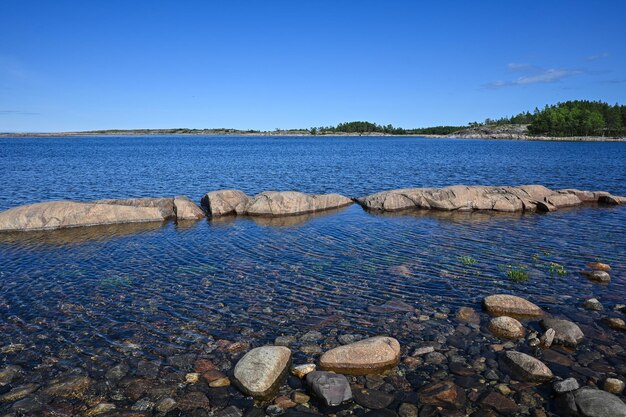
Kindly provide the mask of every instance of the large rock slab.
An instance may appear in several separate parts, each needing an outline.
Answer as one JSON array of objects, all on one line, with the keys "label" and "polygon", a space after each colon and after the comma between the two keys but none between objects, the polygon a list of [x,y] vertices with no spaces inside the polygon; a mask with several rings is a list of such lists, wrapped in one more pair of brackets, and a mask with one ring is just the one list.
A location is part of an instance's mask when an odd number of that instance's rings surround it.
[{"label": "large rock slab", "polygon": [[494,316],[528,317],[540,317],[544,314],[542,309],[533,303],[523,298],[517,296],[505,294],[497,294],[485,297],[483,304],[484,309],[490,314]]},{"label": "large rock slab", "polygon": [[94,201],[94,203],[101,204],[118,205],[136,207],[149,207],[158,208],[165,219],[175,218],[176,214],[174,202],[174,198],[164,197],[145,197],[141,198],[115,199],[103,199]]},{"label": "large rock slab", "polygon": [[338,208],[352,204],[352,200],[339,194],[308,194],[292,191],[281,192],[271,191],[266,191],[255,196],[250,200],[246,208],[246,214],[253,216],[278,216],[304,214]]},{"label": "large rock slab", "polygon": [[550,380],[553,378],[553,374],[549,368],[544,363],[529,355],[516,351],[507,351],[502,354],[501,359],[506,368],[513,374],[513,377],[529,382],[545,382]]},{"label": "large rock slab", "polygon": [[441,188],[410,188],[386,191],[357,199],[358,203],[368,210],[383,211],[397,211],[411,209],[425,209],[455,211],[468,211],[483,210],[504,212],[541,211],[552,211],[562,207],[578,206],[584,202],[603,202],[607,204],[623,204],[626,200],[621,197],[612,196],[608,193],[583,191],[571,189],[558,191],[551,190],[541,185],[527,185],[514,187],[506,186],[467,186],[460,185]]},{"label": "large rock slab", "polygon": [[241,191],[237,190],[216,190],[208,193],[202,198],[201,203],[211,217],[216,217],[228,215],[244,214],[249,200],[249,197]]},{"label": "large rock slab", "polygon": [[574,347],[584,340],[584,334],[578,325],[568,320],[546,317],[541,322],[541,326],[546,330],[551,328],[555,330],[554,343],[560,344],[571,347]]},{"label": "large rock slab", "polygon": [[93,202],[89,203],[70,201],[57,201],[37,203],[13,208],[0,213],[0,231],[22,231],[51,230],[74,227],[116,224],[123,223],[150,222],[163,221],[173,217],[173,198],[172,202],[171,211],[162,204],[146,205],[150,204],[141,198],[143,205],[120,204],[112,202]]},{"label": "large rock slab", "polygon": [[377,373],[390,368],[398,364],[400,357],[400,344],[396,339],[384,336],[377,336],[335,348],[324,353],[320,359],[320,365],[321,369],[338,373],[354,375],[364,375]]},{"label": "large rock slab", "polygon": [[257,398],[266,398],[272,395],[280,383],[287,373],[291,358],[291,352],[289,348],[281,346],[264,346],[253,349],[244,355],[237,363],[234,370],[234,376],[241,389],[247,394]]},{"label": "large rock slab", "polygon": [[328,406],[336,406],[348,400],[352,399],[352,392],[347,379],[344,375],[321,371],[314,371],[306,375],[306,379],[307,383],[315,395],[324,403]]},{"label": "large rock slab", "polygon": [[176,219],[179,220],[195,220],[200,219],[206,217],[204,211],[196,204],[192,200],[186,196],[176,196],[174,199],[174,204]]}]

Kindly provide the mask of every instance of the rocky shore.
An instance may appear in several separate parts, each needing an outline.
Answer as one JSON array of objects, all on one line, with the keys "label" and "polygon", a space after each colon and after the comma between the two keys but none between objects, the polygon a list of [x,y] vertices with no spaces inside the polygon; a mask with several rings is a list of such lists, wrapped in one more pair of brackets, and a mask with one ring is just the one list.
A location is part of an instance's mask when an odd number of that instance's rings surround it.
[{"label": "rocky shore", "polygon": [[202,209],[186,196],[158,198],[107,199],[90,202],[62,201],[43,202],[13,208],[0,213],[0,232],[33,231],[52,230],[84,226],[97,226],[130,223],[194,220],[210,217],[214,219],[225,216],[243,216],[277,218],[326,212],[350,205],[355,201],[368,211],[393,212],[412,210],[430,210],[466,212],[477,211],[506,212],[550,212],[563,208],[588,204],[617,205],[626,204],[626,197],[615,196],[603,191],[586,191],[575,189],[552,190],[540,185],[531,185],[514,187],[478,186],[458,186],[442,188],[413,188],[385,191],[365,197],[352,199],[338,194],[308,194],[292,191],[267,191],[251,197],[238,190],[218,190],[207,193],[201,200]]},{"label": "rocky shore", "polygon": [[[482,310],[467,305],[454,311],[441,306],[432,311],[426,306],[410,305],[399,299],[368,307],[370,321],[386,322],[389,333],[372,337],[344,332],[327,320],[314,330],[281,333],[271,344],[260,344],[253,330],[246,331],[236,340],[204,338],[191,344],[188,350],[163,351],[163,357],[144,357],[135,345],[124,344],[118,362],[95,357],[87,369],[70,367],[70,357],[45,355],[40,366],[32,367],[33,353],[27,345],[3,342],[0,347],[4,360],[0,368],[0,409],[3,416],[153,416],[176,417],[188,416],[249,417],[275,416],[296,417],[334,416],[401,417],[495,417],[500,416],[625,417],[624,386],[626,379],[626,326],[623,320],[626,306],[602,304],[597,298],[584,300],[575,319],[545,310],[533,301],[509,294],[494,294],[483,298]],[[609,265],[595,263],[588,265],[590,271],[612,272]]]}]

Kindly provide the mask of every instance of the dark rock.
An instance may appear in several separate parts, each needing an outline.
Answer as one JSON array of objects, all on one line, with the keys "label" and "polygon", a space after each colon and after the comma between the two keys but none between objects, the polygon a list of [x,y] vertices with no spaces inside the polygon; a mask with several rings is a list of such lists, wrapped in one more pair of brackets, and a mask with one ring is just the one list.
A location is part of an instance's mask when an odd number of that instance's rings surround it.
[{"label": "dark rock", "polygon": [[511,399],[501,394],[494,392],[490,392],[480,401],[482,405],[488,406],[494,409],[498,412],[505,415],[512,414],[519,412],[519,406]]},{"label": "dark rock", "polygon": [[368,306],[368,311],[372,313],[376,313],[385,314],[403,312],[412,312],[416,309],[414,307],[401,300],[394,299],[386,302],[384,304],[376,306],[372,305]]},{"label": "dark rock", "polygon": [[390,394],[386,393],[382,391],[370,389],[356,389],[352,390],[353,398],[356,403],[366,408],[371,409],[379,409],[388,407],[394,400],[394,396]]},{"label": "dark rock", "polygon": [[123,362],[111,368],[106,372],[105,377],[108,380],[114,382],[121,380],[128,373],[129,367],[126,363]]},{"label": "dark rock", "polygon": [[186,394],[178,400],[178,407],[183,410],[193,410],[197,408],[209,409],[210,405],[209,400],[204,393],[196,391],[197,392],[190,392]]},{"label": "dark rock", "polygon": [[427,385],[418,391],[418,396],[421,403],[431,405],[451,408],[460,408],[465,404],[466,398],[465,391],[451,381],[442,381]]},{"label": "dark rock", "polygon": [[568,393],[560,400],[559,405],[564,412],[571,416],[590,417],[626,417],[626,404],[618,397],[604,391],[587,387],[583,387],[576,391]]},{"label": "dark rock", "polygon": [[196,356],[195,354],[180,354],[178,355],[174,355],[167,358],[167,364],[181,370],[187,371],[191,371],[193,368],[193,366]]},{"label": "dark rock", "polygon": [[156,379],[158,375],[161,364],[159,361],[138,361],[136,375],[140,377],[144,377],[148,379]]},{"label": "dark rock", "polygon": [[380,409],[376,410],[372,410],[364,414],[363,417],[399,417],[396,413],[391,410],[387,409]]}]

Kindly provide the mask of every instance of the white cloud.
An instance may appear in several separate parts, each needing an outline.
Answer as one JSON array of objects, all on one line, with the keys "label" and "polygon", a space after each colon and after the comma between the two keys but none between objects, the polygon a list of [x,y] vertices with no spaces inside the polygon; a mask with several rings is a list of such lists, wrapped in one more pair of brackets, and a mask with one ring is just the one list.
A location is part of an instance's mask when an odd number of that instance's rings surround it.
[{"label": "white cloud", "polygon": [[515,79],[509,80],[498,80],[484,85],[484,87],[496,89],[498,88],[516,86],[525,86],[534,84],[551,83],[555,83],[560,81],[565,78],[573,76],[585,74],[585,71],[579,69],[553,68],[546,69],[529,64],[523,64],[511,63],[506,66],[509,72],[519,73],[524,74]]}]

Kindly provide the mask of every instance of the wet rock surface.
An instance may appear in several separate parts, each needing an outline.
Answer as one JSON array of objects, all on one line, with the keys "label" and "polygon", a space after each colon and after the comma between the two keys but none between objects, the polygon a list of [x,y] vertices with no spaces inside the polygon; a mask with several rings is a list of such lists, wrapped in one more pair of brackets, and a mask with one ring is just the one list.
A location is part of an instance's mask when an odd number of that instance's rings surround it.
[{"label": "wet rock surface", "polygon": [[542,309],[535,304],[523,298],[517,296],[505,294],[497,294],[495,295],[490,295],[483,300],[483,308],[490,314],[496,316],[527,317],[540,317],[544,315]]},{"label": "wet rock surface", "polygon": [[384,336],[378,336],[335,348],[323,354],[320,359],[320,365],[322,369],[348,374],[357,375],[362,375],[376,373],[395,366],[400,361],[400,344],[396,339]]}]

